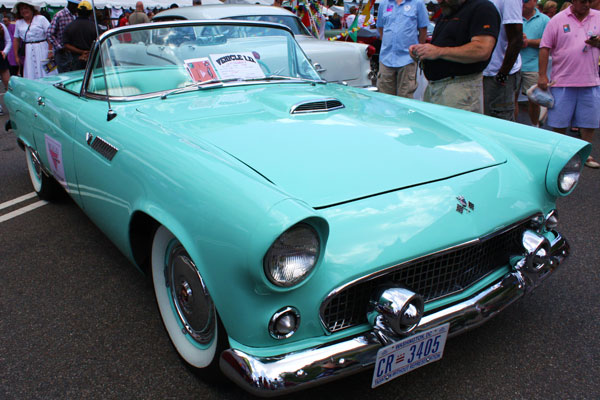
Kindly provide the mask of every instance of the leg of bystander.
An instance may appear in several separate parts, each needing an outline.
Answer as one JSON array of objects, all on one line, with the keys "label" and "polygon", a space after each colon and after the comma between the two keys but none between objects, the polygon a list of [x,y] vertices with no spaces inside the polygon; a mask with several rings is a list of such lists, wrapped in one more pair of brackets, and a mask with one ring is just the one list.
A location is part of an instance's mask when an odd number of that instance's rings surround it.
[{"label": "leg of bystander", "polygon": [[503,84],[497,82],[494,77],[486,76],[483,78],[484,98],[484,114],[495,117],[511,121],[514,121],[515,115],[515,99],[514,95],[517,90],[520,80],[518,74],[515,73],[508,76],[507,81]]}]

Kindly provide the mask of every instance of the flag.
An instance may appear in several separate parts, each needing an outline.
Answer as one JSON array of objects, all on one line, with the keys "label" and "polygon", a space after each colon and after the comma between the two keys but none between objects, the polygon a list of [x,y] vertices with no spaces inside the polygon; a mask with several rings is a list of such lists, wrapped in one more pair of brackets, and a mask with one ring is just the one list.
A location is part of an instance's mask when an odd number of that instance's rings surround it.
[{"label": "flag", "polygon": [[370,0],[368,3],[363,9],[361,13],[361,15],[364,15],[365,17],[364,21],[363,26],[368,26],[371,15],[370,12],[372,8],[372,7],[376,0]]},{"label": "flag", "polygon": [[358,29],[354,29],[358,27],[358,19],[359,21],[358,15],[356,15],[351,25],[348,29],[349,31],[348,36],[355,42],[357,42]]}]

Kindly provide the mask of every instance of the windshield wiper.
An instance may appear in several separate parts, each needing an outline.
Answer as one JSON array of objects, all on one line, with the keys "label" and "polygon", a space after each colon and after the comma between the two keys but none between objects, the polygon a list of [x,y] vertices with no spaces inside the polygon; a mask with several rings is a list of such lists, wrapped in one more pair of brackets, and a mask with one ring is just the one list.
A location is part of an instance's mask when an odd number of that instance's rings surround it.
[{"label": "windshield wiper", "polygon": [[242,79],[236,78],[230,78],[226,79],[212,79],[207,81],[199,82],[192,83],[180,88],[173,89],[161,95],[161,99],[166,99],[168,95],[175,94],[186,92],[192,90],[200,90],[216,88],[221,87],[223,83],[235,81],[243,81]]},{"label": "windshield wiper", "polygon": [[269,75],[264,78],[259,78],[245,79],[249,81],[268,80],[291,80],[304,82],[315,83],[324,84],[328,83],[324,80],[316,80],[304,78],[280,75],[272,74],[274,75]]}]

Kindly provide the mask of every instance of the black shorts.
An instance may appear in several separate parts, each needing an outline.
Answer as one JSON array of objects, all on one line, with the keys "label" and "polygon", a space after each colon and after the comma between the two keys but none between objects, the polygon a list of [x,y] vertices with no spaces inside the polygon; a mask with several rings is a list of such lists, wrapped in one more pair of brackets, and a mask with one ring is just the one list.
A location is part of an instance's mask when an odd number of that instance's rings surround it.
[{"label": "black shorts", "polygon": [[6,70],[9,70],[10,66],[8,60],[8,56],[5,58],[0,55],[0,72],[2,72]]}]

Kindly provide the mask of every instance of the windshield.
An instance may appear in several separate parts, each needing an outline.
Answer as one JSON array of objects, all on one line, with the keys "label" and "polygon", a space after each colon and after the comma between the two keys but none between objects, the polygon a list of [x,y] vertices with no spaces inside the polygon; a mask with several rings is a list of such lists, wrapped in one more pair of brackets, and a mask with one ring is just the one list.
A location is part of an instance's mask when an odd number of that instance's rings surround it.
[{"label": "windshield", "polygon": [[288,26],[295,35],[312,35],[296,16],[290,15],[251,15],[249,16],[240,16],[228,17],[228,19],[239,20],[246,20],[268,22],[272,22]]},{"label": "windshield", "polygon": [[321,80],[319,76],[289,32],[281,28],[249,22],[243,23],[207,23],[171,22],[153,24],[142,29],[122,29],[103,37],[87,82],[86,88],[88,93],[119,98],[153,94],[162,94],[167,91],[226,82],[231,85],[274,79],[283,80],[289,79]]}]

